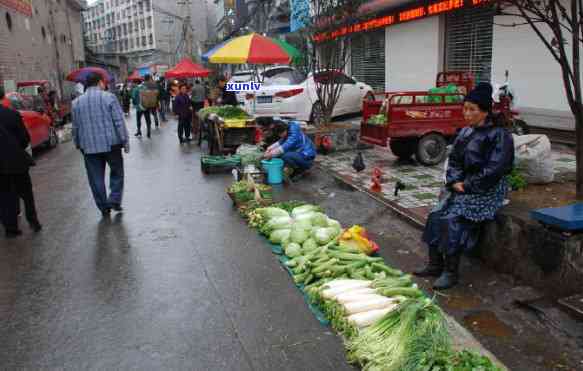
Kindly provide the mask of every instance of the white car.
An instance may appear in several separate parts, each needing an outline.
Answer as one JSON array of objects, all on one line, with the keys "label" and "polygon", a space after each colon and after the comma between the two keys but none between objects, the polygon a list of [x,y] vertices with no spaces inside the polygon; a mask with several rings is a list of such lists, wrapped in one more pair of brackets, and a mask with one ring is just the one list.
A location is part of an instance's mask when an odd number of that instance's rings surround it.
[{"label": "white car", "polygon": [[[247,96],[245,105],[247,112],[258,117],[277,116],[293,118],[302,121],[309,121],[317,124],[321,122],[322,116],[322,109],[317,97],[315,78],[326,78],[327,73],[321,72],[306,76],[297,70],[289,69],[265,78],[261,88],[255,93],[254,97]],[[360,112],[362,108],[362,102],[365,97],[373,94],[373,87],[357,81],[342,73],[338,72],[334,74],[334,78],[343,83],[339,99],[333,110],[333,116]]]},{"label": "white car", "polygon": [[[250,70],[243,70],[234,73],[229,81],[229,83],[260,82],[260,79],[256,76],[256,71]],[[268,79],[280,73],[290,71],[294,71],[294,68],[287,66],[274,66],[267,68],[261,72],[257,71],[262,77],[262,79]],[[240,105],[245,105],[246,97],[250,92],[237,92],[235,94]]]}]

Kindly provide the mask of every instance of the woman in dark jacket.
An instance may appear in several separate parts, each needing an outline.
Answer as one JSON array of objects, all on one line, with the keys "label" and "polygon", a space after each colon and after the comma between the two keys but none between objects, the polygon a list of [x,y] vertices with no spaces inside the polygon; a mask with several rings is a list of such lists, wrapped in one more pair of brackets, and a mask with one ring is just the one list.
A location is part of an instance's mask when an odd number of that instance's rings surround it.
[{"label": "woman in dark jacket", "polygon": [[481,222],[494,219],[496,212],[502,207],[508,188],[505,176],[512,170],[514,158],[514,148],[512,136],[503,126],[501,121],[492,115],[492,87],[486,83],[481,83],[466,96],[464,106],[464,117],[469,126],[460,131],[453,145],[446,174],[446,188],[443,197],[429,216],[423,236],[423,241],[427,243],[429,248],[429,263],[425,269],[413,273],[419,276],[426,277],[432,276],[439,277],[434,284],[434,289],[446,289],[458,284],[458,270],[461,254],[475,247],[479,234],[479,227]]},{"label": "woman in dark jacket", "polygon": [[192,115],[192,110],[191,101],[187,93],[187,84],[181,84],[179,90],[179,94],[175,97],[173,108],[175,113],[178,117],[178,135],[180,143],[189,142],[191,141]]}]

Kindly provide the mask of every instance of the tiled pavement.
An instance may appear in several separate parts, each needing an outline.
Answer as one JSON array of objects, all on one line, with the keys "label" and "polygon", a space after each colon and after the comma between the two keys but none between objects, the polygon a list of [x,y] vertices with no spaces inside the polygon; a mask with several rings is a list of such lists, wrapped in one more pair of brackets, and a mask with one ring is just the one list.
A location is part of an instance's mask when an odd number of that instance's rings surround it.
[{"label": "tiled pavement", "polygon": [[[367,168],[358,174],[351,166],[358,151],[340,152],[325,156],[318,156],[316,162],[320,167],[333,173],[336,177],[360,190],[370,194],[384,203],[403,212],[417,222],[422,224],[426,219],[427,215],[437,200],[444,177],[444,164],[431,167],[422,166],[413,161],[404,162],[397,159],[388,148],[374,147],[374,148],[361,151]],[[555,173],[575,172],[575,157],[571,153],[563,152],[553,152],[553,157],[555,161]],[[382,192],[374,192],[370,190],[373,170],[376,166],[382,171]],[[399,191],[396,197],[395,192],[395,187],[398,181],[405,185],[405,189]]]}]

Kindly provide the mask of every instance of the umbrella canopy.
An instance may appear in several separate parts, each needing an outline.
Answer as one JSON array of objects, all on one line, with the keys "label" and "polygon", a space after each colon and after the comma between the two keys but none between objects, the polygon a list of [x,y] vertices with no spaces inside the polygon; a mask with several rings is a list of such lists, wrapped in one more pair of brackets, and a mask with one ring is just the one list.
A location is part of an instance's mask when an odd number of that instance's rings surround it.
[{"label": "umbrella canopy", "polygon": [[107,82],[112,82],[113,80],[112,76],[104,69],[97,67],[84,67],[71,72],[66,76],[66,80],[68,81],[84,83],[89,75],[93,73],[96,73],[102,76],[103,79]]},{"label": "umbrella canopy", "polygon": [[189,58],[185,58],[177,64],[173,69],[166,71],[165,76],[167,78],[184,78],[205,77],[209,76],[211,71],[197,64],[192,62]]},{"label": "umbrella canopy", "polygon": [[230,64],[286,64],[290,62],[291,56],[287,53],[285,49],[272,39],[253,33],[248,35],[237,37],[229,40],[221,44],[205,54],[211,63]]},{"label": "umbrella canopy", "polygon": [[129,81],[136,82],[140,82],[144,80],[142,76],[140,74],[138,70],[134,70],[134,72],[126,79]]},{"label": "umbrella canopy", "polygon": [[294,62],[298,62],[302,59],[302,54],[297,48],[285,41],[280,39],[272,39],[281,47],[282,47],[291,58],[293,63]]}]

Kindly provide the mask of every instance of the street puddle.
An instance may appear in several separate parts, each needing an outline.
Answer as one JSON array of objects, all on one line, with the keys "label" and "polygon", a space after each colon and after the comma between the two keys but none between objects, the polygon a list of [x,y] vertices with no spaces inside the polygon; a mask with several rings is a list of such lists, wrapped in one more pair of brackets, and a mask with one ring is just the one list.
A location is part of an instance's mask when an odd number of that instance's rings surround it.
[{"label": "street puddle", "polygon": [[464,317],[464,322],[466,326],[471,327],[475,331],[483,335],[497,337],[510,337],[516,332],[509,326],[497,318],[493,312],[489,311],[478,311]]},{"label": "street puddle", "polygon": [[445,305],[452,309],[461,310],[470,310],[478,307],[482,304],[479,299],[475,297],[455,296],[449,296],[445,301]]}]

